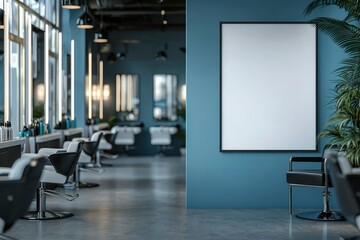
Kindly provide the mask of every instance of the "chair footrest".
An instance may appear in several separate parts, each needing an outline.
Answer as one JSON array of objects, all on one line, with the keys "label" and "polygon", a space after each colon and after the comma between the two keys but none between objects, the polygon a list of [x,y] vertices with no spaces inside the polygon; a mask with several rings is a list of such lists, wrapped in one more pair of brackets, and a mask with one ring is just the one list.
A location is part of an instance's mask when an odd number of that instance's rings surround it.
[{"label": "chair footrest", "polygon": [[304,219],[318,221],[344,221],[346,220],[342,214],[338,212],[332,212],[334,211],[329,212],[319,211],[314,211],[312,212],[304,212],[296,214],[295,216],[299,218]]}]

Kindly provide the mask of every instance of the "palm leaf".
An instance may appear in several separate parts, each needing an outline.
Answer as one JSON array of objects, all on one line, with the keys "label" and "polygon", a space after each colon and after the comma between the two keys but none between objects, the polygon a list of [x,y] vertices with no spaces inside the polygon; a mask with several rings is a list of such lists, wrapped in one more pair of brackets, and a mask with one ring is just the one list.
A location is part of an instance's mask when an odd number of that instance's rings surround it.
[{"label": "palm leaf", "polygon": [[348,14],[345,20],[353,18],[359,20],[360,18],[360,14],[359,1],[349,0],[316,0],[312,2],[306,7],[306,8],[304,12],[305,15],[309,15],[311,13],[316,9],[327,6],[334,5],[339,7],[340,8],[345,10]]}]

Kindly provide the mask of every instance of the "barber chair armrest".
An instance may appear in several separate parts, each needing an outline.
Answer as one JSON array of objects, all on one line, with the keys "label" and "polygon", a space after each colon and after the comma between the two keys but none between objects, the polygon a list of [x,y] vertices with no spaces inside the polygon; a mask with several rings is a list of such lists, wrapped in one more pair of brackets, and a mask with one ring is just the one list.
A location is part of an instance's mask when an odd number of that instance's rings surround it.
[{"label": "barber chair armrest", "polygon": [[293,169],[292,164],[295,162],[317,162],[321,163],[321,169],[324,169],[324,163],[325,159],[322,157],[291,157],[290,159],[289,166],[289,170],[292,171]]},{"label": "barber chair armrest", "polygon": [[322,157],[291,157],[290,160],[290,162],[323,162],[324,160],[324,158]]},{"label": "barber chair armrest", "polygon": [[11,168],[9,167],[0,167],[0,176],[7,176],[10,172]]}]

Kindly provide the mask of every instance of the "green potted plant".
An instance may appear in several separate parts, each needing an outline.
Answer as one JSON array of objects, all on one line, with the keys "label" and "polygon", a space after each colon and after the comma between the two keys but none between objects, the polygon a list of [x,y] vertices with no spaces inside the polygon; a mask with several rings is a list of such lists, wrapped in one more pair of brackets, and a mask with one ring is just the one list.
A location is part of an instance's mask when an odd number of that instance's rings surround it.
[{"label": "green potted plant", "polygon": [[351,162],[353,166],[360,166],[360,27],[360,2],[348,0],[315,0],[308,5],[304,14],[309,14],[319,7],[334,5],[346,11],[347,15],[344,19],[337,19],[325,17],[320,17],[313,20],[318,26],[321,31],[331,37],[331,39],[347,53],[347,58],[342,61],[340,67],[336,70],[337,76],[336,85],[334,91],[334,98],[335,110],[332,116],[327,122],[323,131],[317,137],[329,139],[330,147],[335,146],[345,153],[346,158]]}]

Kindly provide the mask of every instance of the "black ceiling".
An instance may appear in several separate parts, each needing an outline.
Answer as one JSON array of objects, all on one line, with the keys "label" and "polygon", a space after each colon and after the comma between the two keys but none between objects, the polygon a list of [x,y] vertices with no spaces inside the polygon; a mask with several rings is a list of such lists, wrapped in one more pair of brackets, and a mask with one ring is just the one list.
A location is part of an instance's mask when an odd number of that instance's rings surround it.
[{"label": "black ceiling", "polygon": [[[102,21],[102,28],[108,31],[126,30],[169,29],[185,29],[185,0],[88,0],[88,9],[90,14],[95,20],[98,27]],[[165,10],[165,15],[161,16],[161,10]],[[164,19],[168,23],[164,25]]]}]

